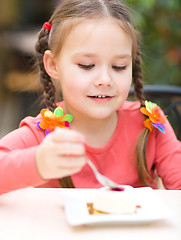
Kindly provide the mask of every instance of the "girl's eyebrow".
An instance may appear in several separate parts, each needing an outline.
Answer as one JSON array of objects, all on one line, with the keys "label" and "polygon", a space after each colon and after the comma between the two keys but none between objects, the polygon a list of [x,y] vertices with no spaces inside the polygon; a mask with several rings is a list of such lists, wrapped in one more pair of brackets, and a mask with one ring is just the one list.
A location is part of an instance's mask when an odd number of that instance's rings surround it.
[{"label": "girl's eyebrow", "polygon": [[127,58],[131,59],[132,58],[132,54],[119,54],[121,55],[116,55],[115,58],[123,59]]},{"label": "girl's eyebrow", "polygon": [[[77,57],[83,57],[81,56],[86,57],[96,57],[97,55],[93,53],[79,52],[80,53],[76,53],[72,56],[76,58]],[[131,54],[127,53],[129,54],[125,53],[127,54],[121,54],[114,56],[114,58],[121,59],[129,58],[130,60],[132,58],[132,54],[130,53]]]},{"label": "girl's eyebrow", "polygon": [[82,52],[78,52],[80,53],[76,53],[72,56],[75,57],[83,57],[81,56],[86,57],[96,57],[96,54],[92,53]]}]

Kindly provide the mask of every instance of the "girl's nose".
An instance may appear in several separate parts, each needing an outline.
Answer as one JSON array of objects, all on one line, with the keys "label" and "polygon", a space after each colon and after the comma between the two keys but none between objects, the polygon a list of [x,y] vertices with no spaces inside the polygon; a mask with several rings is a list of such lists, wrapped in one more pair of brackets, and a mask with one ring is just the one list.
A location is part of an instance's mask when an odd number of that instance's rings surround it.
[{"label": "girl's nose", "polygon": [[99,86],[110,86],[108,87],[112,86],[113,83],[112,82],[111,74],[110,74],[109,70],[105,69],[103,69],[100,71],[99,72],[95,81],[95,85],[96,87]]}]

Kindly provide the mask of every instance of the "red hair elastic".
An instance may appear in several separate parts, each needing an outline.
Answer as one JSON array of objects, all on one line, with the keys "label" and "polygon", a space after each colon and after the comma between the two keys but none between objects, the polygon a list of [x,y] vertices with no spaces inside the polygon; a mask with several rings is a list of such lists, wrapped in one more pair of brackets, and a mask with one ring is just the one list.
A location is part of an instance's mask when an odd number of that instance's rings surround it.
[{"label": "red hair elastic", "polygon": [[44,23],[42,28],[48,29],[50,32],[51,28],[51,24],[48,22],[46,22]]}]

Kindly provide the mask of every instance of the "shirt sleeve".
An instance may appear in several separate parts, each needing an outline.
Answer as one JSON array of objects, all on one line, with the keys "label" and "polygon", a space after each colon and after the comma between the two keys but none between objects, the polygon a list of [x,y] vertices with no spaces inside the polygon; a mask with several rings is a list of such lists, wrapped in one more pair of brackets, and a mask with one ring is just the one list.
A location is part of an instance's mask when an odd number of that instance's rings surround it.
[{"label": "shirt sleeve", "polygon": [[164,134],[157,130],[156,143],[155,149],[156,149],[155,159],[156,170],[158,174],[161,178],[166,189],[181,189],[181,142],[177,139],[172,127],[168,121],[167,120],[165,125],[166,127],[165,134]]},{"label": "shirt sleeve", "polygon": [[45,182],[41,177],[38,172],[36,165],[35,158],[37,146],[39,145],[40,141],[40,137],[35,133],[39,130],[35,130],[35,126],[28,126],[25,121],[23,121],[20,128],[16,130],[11,132],[0,140],[0,194],[8,192],[17,189],[26,187],[35,186],[39,185]]}]

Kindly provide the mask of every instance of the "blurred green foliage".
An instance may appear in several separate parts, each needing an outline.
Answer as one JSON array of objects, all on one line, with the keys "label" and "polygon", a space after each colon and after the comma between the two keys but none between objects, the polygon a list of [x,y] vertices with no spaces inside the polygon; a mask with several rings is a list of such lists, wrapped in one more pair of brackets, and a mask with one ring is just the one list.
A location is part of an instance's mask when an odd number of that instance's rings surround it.
[{"label": "blurred green foliage", "polygon": [[177,85],[181,85],[181,0],[125,0],[125,2],[131,9],[132,17],[135,25],[142,34],[142,43],[141,48],[143,55],[143,61],[144,79],[146,84],[160,84]]}]

